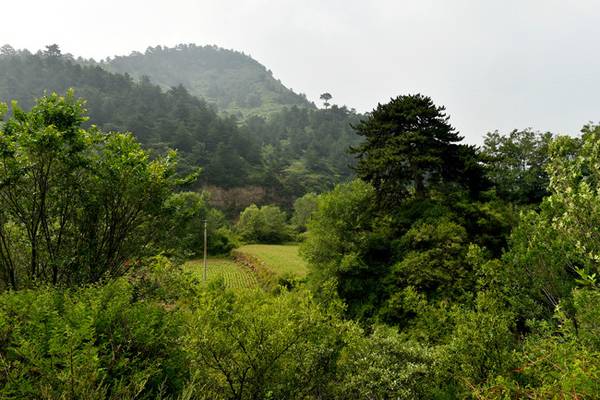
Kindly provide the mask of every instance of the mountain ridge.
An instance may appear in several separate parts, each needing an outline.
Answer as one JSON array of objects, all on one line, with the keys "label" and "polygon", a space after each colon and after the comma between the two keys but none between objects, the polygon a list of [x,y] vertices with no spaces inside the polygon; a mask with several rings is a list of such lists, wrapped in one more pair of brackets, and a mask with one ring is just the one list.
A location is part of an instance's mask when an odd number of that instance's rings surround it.
[{"label": "mountain ridge", "polygon": [[227,49],[214,45],[179,44],[173,47],[156,46],[147,48],[144,53],[135,51],[125,56],[117,56],[100,61],[96,64],[110,72],[122,74],[126,73],[138,80],[145,76],[165,90],[175,86],[182,85],[188,89],[191,94],[215,105],[220,112],[243,118],[253,116],[268,116],[286,107],[294,106],[309,108],[317,107],[302,94],[298,94],[288,88],[278,79],[274,78],[273,73],[265,66],[250,56],[240,51]]}]

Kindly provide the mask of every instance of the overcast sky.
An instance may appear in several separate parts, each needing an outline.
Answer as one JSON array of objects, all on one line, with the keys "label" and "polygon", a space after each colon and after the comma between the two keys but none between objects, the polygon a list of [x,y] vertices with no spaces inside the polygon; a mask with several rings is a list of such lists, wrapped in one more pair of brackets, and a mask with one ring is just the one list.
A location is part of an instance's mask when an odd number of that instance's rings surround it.
[{"label": "overcast sky", "polygon": [[584,122],[600,121],[600,0],[414,0],[326,0],[194,0],[70,0],[2,1],[1,9],[0,42],[34,51],[52,43],[58,43],[64,52],[98,59],[161,44],[170,46],[180,43],[212,44],[245,52],[264,64],[286,85],[316,101],[323,91],[331,92],[334,103],[367,111],[397,95],[419,92],[431,96],[436,104],[445,105],[452,122],[471,143],[479,143],[486,131],[529,127],[561,133],[577,134]]}]

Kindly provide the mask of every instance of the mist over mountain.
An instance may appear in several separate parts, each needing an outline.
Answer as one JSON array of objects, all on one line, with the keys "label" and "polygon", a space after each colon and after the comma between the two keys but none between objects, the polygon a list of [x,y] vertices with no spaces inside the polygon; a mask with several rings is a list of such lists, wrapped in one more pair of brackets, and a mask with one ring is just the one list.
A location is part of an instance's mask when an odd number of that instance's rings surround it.
[{"label": "mist over mountain", "polygon": [[209,103],[216,105],[219,110],[238,116],[261,115],[268,115],[285,107],[294,106],[312,108],[316,107],[303,96],[284,86],[279,80],[275,79],[271,71],[249,56],[241,52],[225,49],[215,46],[199,46],[192,44],[181,44],[172,48],[159,46],[148,48],[145,53],[133,52],[127,56],[119,56],[102,61],[99,65],[109,71],[119,73],[127,73],[136,78],[147,76],[155,83],[165,89],[175,86],[182,85],[187,88],[192,95],[205,99]]},{"label": "mist over mountain", "polygon": [[[281,104],[270,103],[272,108],[254,108],[255,114],[239,118],[227,112],[223,113],[203,99],[192,95],[191,89],[181,83],[168,87],[157,85],[153,79],[143,73],[138,80],[128,73],[116,73],[105,70],[109,65],[62,54],[57,44],[35,54],[5,46],[0,51],[0,101],[16,100],[26,110],[32,107],[35,99],[47,92],[63,93],[73,87],[76,96],[85,99],[90,121],[105,131],[131,131],[146,148],[163,155],[168,149],[176,149],[181,157],[180,168],[184,171],[199,167],[203,170],[198,184],[218,191],[224,207],[233,202],[240,208],[251,202],[273,202],[290,205],[293,199],[305,193],[327,191],[337,183],[350,179],[353,159],[347,152],[348,147],[359,141],[350,125],[359,121],[360,116],[344,107],[333,106],[327,109],[318,109],[279,84]],[[171,59],[172,54],[206,53],[213,55],[212,66],[219,64],[229,75],[252,64],[257,72],[265,68],[242,54],[209,47],[183,46],[181,50],[167,49],[123,59],[136,60],[149,67],[156,64],[158,70],[169,71],[158,59]],[[235,96],[256,84],[238,77],[236,89],[231,89]],[[221,193],[233,188],[245,188],[241,192]],[[270,76],[265,82],[277,82]],[[268,115],[260,115],[268,109]]]}]

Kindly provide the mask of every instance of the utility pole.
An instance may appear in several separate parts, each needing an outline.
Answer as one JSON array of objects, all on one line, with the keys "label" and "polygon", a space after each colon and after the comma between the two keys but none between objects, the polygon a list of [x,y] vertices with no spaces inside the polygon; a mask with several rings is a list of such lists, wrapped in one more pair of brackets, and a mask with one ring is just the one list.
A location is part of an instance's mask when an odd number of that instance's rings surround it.
[{"label": "utility pole", "polygon": [[207,279],[207,221],[205,218],[204,223],[204,264],[203,279],[205,283]]}]

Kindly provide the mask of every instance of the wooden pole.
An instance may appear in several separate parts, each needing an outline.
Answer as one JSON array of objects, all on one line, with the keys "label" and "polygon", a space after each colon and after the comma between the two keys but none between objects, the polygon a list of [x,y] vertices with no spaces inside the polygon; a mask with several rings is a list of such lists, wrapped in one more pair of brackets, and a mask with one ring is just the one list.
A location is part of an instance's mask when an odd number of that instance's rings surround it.
[{"label": "wooden pole", "polygon": [[204,264],[203,279],[205,283],[207,279],[207,220],[204,220]]}]

